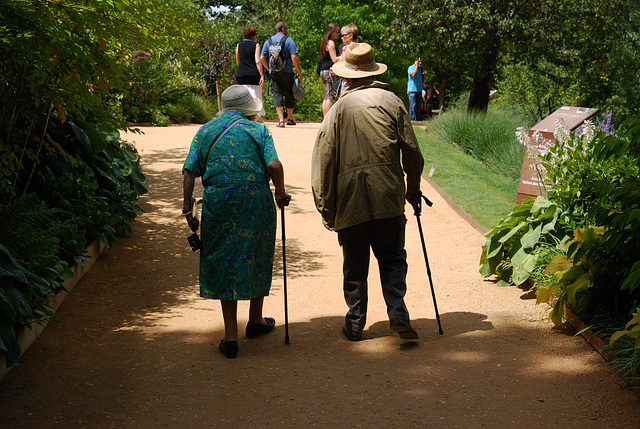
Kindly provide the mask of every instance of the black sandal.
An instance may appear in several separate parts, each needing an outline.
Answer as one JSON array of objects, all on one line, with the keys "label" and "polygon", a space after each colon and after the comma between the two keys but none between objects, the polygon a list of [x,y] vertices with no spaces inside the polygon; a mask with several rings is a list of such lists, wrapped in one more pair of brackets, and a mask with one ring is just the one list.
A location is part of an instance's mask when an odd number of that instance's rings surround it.
[{"label": "black sandal", "polygon": [[286,122],[282,121],[276,126],[278,127],[283,128],[285,127],[285,123]]},{"label": "black sandal", "polygon": [[291,126],[296,125],[296,123],[293,119],[290,119],[287,121],[287,125]]},{"label": "black sandal", "polygon": [[224,357],[231,359],[231,358],[235,358],[237,357],[238,349],[238,342],[236,341],[229,341],[221,340],[219,347],[220,352],[226,356]]},{"label": "black sandal", "polygon": [[267,324],[263,324],[248,322],[246,329],[246,338],[253,338],[261,336],[270,332],[274,329],[275,323],[275,318],[265,317],[264,319]]}]

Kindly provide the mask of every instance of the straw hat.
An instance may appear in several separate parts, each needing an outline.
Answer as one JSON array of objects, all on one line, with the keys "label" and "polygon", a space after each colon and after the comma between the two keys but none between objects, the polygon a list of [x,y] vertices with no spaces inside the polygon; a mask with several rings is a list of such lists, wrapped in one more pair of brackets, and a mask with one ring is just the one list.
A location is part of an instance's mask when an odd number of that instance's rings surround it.
[{"label": "straw hat", "polygon": [[345,60],[334,64],[330,69],[337,75],[346,78],[359,78],[378,75],[383,73],[388,69],[385,64],[375,62],[375,58],[374,53],[370,45],[366,43],[350,43],[344,51]]},{"label": "straw hat", "polygon": [[231,111],[234,110],[239,112],[246,116],[256,115],[262,108],[262,103],[259,99],[252,97],[248,89],[241,85],[232,85],[223,91],[221,98],[222,107],[221,112]]}]

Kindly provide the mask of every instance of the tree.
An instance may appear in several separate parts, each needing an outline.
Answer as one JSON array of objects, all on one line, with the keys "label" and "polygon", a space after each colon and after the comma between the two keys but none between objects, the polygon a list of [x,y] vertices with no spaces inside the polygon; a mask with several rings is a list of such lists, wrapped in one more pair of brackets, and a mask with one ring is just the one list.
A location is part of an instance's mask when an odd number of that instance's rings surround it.
[{"label": "tree", "polygon": [[124,70],[136,50],[147,52],[164,49],[168,46],[188,45],[183,40],[193,39],[194,26],[203,16],[191,0],[68,0],[64,2],[31,0],[0,0],[0,17],[3,23],[0,29],[0,134],[0,196],[8,199],[25,192],[40,158],[48,151],[65,156],[64,141],[54,141],[47,133],[49,122],[54,115],[64,122],[68,115],[78,119],[112,124],[122,129],[127,124],[112,115],[105,107],[105,98],[113,91],[124,91],[127,80]]}]

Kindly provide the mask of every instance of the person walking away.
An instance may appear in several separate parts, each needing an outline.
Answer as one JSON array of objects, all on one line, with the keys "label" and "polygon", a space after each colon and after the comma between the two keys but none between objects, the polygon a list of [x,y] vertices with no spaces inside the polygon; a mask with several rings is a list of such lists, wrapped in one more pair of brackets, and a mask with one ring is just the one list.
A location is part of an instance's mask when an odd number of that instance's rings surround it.
[{"label": "person walking away", "polygon": [[407,69],[408,75],[407,91],[409,102],[409,116],[412,121],[421,121],[422,95],[423,84],[422,83],[423,72],[422,67],[422,62],[421,58],[417,58],[413,64]]},{"label": "person walking away", "polygon": [[[245,86],[249,91],[252,97],[256,98],[262,102],[262,98],[264,79],[263,67],[260,58],[261,49],[259,43],[257,43],[257,28],[249,26],[244,29],[243,35],[244,39],[236,47],[236,61],[237,65],[236,82],[241,85]],[[260,118],[266,114],[263,107],[258,113],[256,118]]]},{"label": "person walking away", "polygon": [[250,300],[249,319],[245,332],[248,338],[258,337],[273,330],[276,320],[262,315],[263,301],[271,287],[277,216],[269,181],[274,181],[276,205],[281,208],[289,204],[290,195],[285,192],[283,167],[277,155],[272,137],[267,126],[252,121],[263,104],[241,85],[232,85],[221,94],[222,109],[218,116],[200,128],[194,138],[183,167],[183,213],[190,228],[194,232],[198,230],[199,222],[193,215],[192,194],[196,177],[201,177],[204,188],[202,210],[200,267],[199,271],[200,297],[221,300],[225,332],[224,338],[219,345],[219,350],[228,358],[236,358],[238,349],[237,300]]},{"label": "person walking away", "polygon": [[[297,48],[295,42],[288,35],[288,28],[284,22],[278,22],[275,27],[275,34],[266,40],[263,46],[260,58],[261,62],[265,69],[269,70],[271,78],[271,88],[279,121],[278,127],[285,127],[284,112],[284,108],[286,105],[288,121],[286,125],[296,125],[293,116],[293,112],[296,105],[296,101],[293,92],[294,79],[296,77],[302,82],[301,68]],[[274,70],[269,67],[269,51],[270,46],[276,44],[282,44],[281,52],[283,63],[283,69],[280,71]],[[294,65],[297,73],[294,77],[293,69]]]},{"label": "person walking away", "polygon": [[326,30],[319,48],[319,62],[320,76],[322,80],[324,89],[324,97],[322,105],[323,116],[325,116],[333,104],[335,97],[332,87],[333,82],[333,78],[330,70],[334,63],[338,61],[339,58],[337,53],[335,41],[340,37],[340,29],[338,25],[334,23],[330,23]]},{"label": "person walking away", "polygon": [[[368,302],[367,281],[371,249],[378,262],[382,287],[391,329],[404,339],[417,339],[418,335],[411,325],[409,313],[405,304],[407,263],[404,245],[406,218],[404,214],[405,199],[416,208],[420,202],[420,181],[424,162],[406,109],[402,101],[390,90],[388,85],[374,80],[376,76],[386,71],[387,66],[376,62],[372,47],[365,43],[351,43],[345,51],[345,61],[334,64],[332,71],[345,80],[347,88],[325,117],[318,132],[312,155],[312,190],[316,207],[321,214],[324,226],[331,231],[337,231],[338,241],[343,250],[343,287],[345,300],[348,308],[342,333],[351,341],[361,341],[365,325]],[[404,180],[406,172],[406,193]]]}]

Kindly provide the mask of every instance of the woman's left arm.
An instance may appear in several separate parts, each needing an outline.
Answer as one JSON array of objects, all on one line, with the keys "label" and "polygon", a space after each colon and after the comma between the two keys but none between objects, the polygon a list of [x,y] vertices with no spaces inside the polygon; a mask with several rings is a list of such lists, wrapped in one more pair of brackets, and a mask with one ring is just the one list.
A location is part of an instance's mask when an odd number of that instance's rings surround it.
[{"label": "woman's left arm", "polygon": [[240,64],[239,46],[239,44],[238,43],[236,46],[236,61],[238,67]]},{"label": "woman's left arm", "polygon": [[271,161],[267,164],[267,168],[269,175],[274,183],[275,189],[275,196],[276,202],[279,208],[282,208],[288,205],[292,197],[285,191],[284,178],[284,172],[282,163],[277,159]]},{"label": "woman's left arm", "polygon": [[256,66],[261,77],[260,80],[259,85],[262,87],[264,83],[264,77],[263,66],[260,58],[261,54],[261,49],[260,45],[256,42],[255,58]]}]

